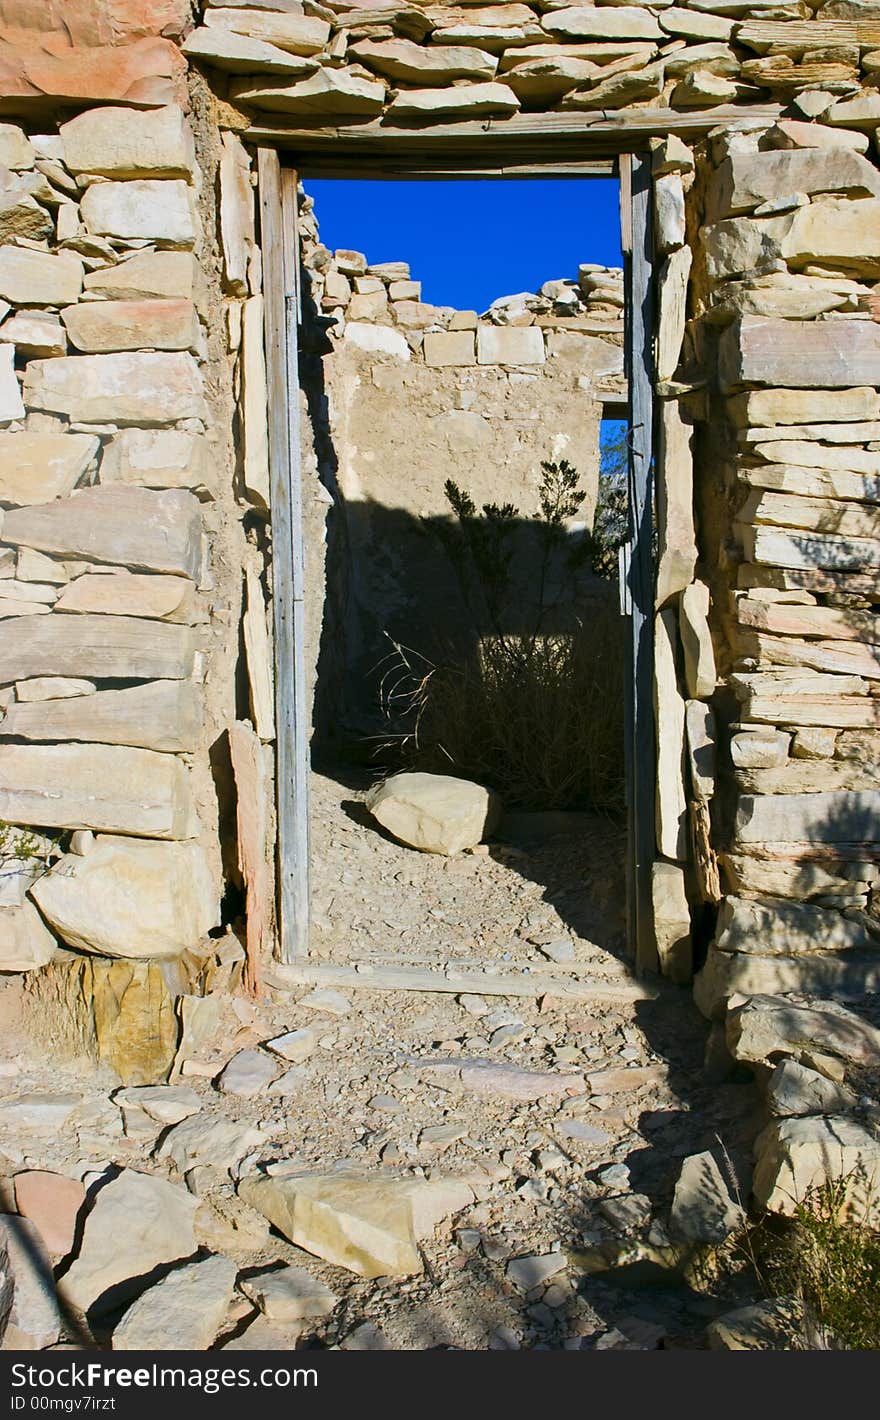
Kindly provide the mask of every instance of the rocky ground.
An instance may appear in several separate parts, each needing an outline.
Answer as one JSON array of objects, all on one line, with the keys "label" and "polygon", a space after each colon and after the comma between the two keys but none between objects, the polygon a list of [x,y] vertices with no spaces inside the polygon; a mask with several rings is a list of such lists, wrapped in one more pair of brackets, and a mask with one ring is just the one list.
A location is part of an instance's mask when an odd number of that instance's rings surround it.
[{"label": "rocky ground", "polygon": [[[761,1115],[751,1082],[712,1084],[702,1070],[706,1028],[687,991],[664,986],[652,999],[611,999],[600,988],[625,985],[621,832],[616,824],[590,818],[513,824],[513,840],[448,860],[402,848],[368,823],[359,789],[316,775],[314,790],[315,944],[318,959],[340,965],[371,959],[423,965],[467,961],[497,972],[507,963],[552,969],[597,985],[596,1001],[335,989],[268,990],[258,1003],[224,994],[219,1017],[193,1024],[170,1086],[122,1089],[82,1062],[61,1069],[29,1048],[22,1002],[14,978],[0,992],[5,1031],[0,1132],[6,1209],[30,1216],[59,1278],[59,1312],[48,1271],[15,1300],[6,1346],[86,1342],[85,1315],[96,1343],[115,1346],[468,1348],[703,1347],[709,1322],[743,1297],[696,1267],[670,1209],[683,1160],[710,1149],[729,1173],[746,1160]],[[404,1178],[419,1244],[405,1276],[367,1278],[341,1267],[290,1243],[268,1221],[289,1176],[320,1172],[323,1205],[341,1216],[366,1174],[370,1208],[391,1237]],[[4,1220],[13,1266],[26,1224]],[[138,1223],[153,1207],[165,1221],[159,1242]],[[154,1284],[130,1307],[148,1274]]]}]

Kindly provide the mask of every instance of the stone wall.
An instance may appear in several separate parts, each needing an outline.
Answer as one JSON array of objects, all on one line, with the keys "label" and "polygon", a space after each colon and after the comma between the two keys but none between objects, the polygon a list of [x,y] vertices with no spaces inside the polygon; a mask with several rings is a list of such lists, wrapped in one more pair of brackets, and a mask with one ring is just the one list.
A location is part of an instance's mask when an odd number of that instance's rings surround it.
[{"label": "stone wall", "polygon": [[[241,971],[241,947],[204,941],[220,920],[221,893],[245,892],[251,976],[272,947],[272,801],[271,552],[262,289],[249,123],[299,125],[309,142],[429,132],[510,135],[511,147],[596,131],[654,151],[658,315],[655,344],[659,542],[655,674],[659,762],[655,902],[659,966],[683,982],[718,919],[697,999],[715,1017],[733,993],[854,993],[876,984],[865,906],[877,856],[875,669],[880,337],[876,320],[880,23],[863,0],[580,6],[301,5],[205,7],[200,21],[184,0],[0,0],[0,179],[0,366],[2,687],[0,814],[10,825],[0,911],[2,969],[32,972],[68,1001],[59,974],[102,976],[118,1062],[143,1021],[126,993],[159,993],[166,1046],[173,998]],[[568,325],[599,317],[562,311],[572,286],[546,295],[553,308],[502,307],[477,330],[454,314],[425,310],[406,273],[348,272],[313,245],[311,297],[334,325],[329,386],[347,379],[380,414],[398,386],[430,384],[456,414],[472,391],[490,389],[522,410],[533,379],[520,345],[577,380],[608,331]],[[323,609],[327,455],[335,431],[308,407],[304,453],[309,587]],[[498,357],[498,341],[520,350],[513,362]]]},{"label": "stone wall", "polygon": [[[1,960],[7,970],[37,964],[53,951],[45,921],[65,942],[88,950],[137,957],[172,956],[217,923],[220,881],[216,796],[206,752],[211,728],[203,687],[209,668],[212,575],[205,534],[217,526],[212,504],[221,480],[206,437],[209,419],[203,374],[209,351],[201,320],[199,175],[190,125],[178,106],[142,114],[104,108],[69,119],[55,133],[26,136],[19,127],[4,126],[5,189],[0,262],[3,379],[2,571],[0,591],[4,718],[0,730],[0,818],[35,830],[73,830],[73,850],[32,888],[43,921],[23,895],[31,874],[7,870]],[[168,910],[147,908],[161,882],[169,883]],[[114,887],[120,879],[132,883],[127,901]]]},{"label": "stone wall", "polygon": [[[574,278],[548,279],[538,292],[501,296],[482,314],[426,304],[406,262],[370,266],[363,252],[330,252],[320,244],[311,199],[305,198],[302,222],[307,304],[303,343],[312,352],[303,366],[309,418],[306,446],[319,447],[315,424],[323,423],[324,444],[319,472],[333,502],[326,533],[328,544],[326,579],[334,594],[325,602],[322,579],[311,578],[309,665],[321,658],[319,695],[313,723],[317,742],[389,730],[380,715],[380,686],[388,671],[393,641],[428,659],[446,652],[465,611],[457,578],[434,528],[450,520],[444,485],[451,478],[481,505],[512,503],[523,515],[517,538],[518,626],[532,623],[536,562],[533,533],[542,461],[565,459],[577,469],[586,498],[569,535],[576,539],[592,522],[598,488],[599,430],[604,403],[623,397],[622,271],[585,264]],[[596,589],[588,571],[559,593],[569,613],[585,612]],[[319,552],[311,543],[326,530],[311,526],[307,535],[306,558],[314,564]]]},{"label": "stone wall", "polygon": [[[192,101],[147,110],[101,106],[55,124],[3,125],[0,248],[3,472],[0,476],[0,627],[3,718],[0,724],[0,818],[4,823],[0,932],[0,971],[29,971],[52,964],[45,982],[81,1022],[73,1034],[131,1077],[166,1073],[175,1046],[174,1000],[213,967],[208,933],[221,924],[221,897],[241,883],[236,837],[235,716],[251,713],[238,659],[243,576],[249,557],[244,518],[262,519],[266,506],[243,485],[233,444],[235,313],[241,308],[229,270],[234,243],[219,221],[214,191],[222,144],[195,83]],[[250,620],[263,609],[259,578],[248,581]],[[127,1064],[117,1046],[127,1039]]]}]

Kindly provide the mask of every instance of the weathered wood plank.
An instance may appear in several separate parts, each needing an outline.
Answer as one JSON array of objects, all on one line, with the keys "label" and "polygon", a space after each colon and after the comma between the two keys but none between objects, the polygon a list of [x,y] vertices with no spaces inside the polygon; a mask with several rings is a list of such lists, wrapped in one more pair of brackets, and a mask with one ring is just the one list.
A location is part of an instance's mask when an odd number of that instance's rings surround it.
[{"label": "weathered wood plank", "polygon": [[608,983],[598,979],[575,980],[561,975],[522,973],[457,972],[451,965],[448,971],[417,968],[377,968],[356,965],[344,966],[313,964],[291,965],[273,962],[264,974],[266,984],[282,990],[294,990],[307,985],[328,986],[385,991],[407,991],[453,993],[468,993],[525,998],[548,996],[580,1001],[634,1001],[655,999],[658,988],[638,983]]},{"label": "weathered wood plank", "polygon": [[301,415],[298,338],[300,311],[299,243],[297,205],[297,172],[285,167],[281,173],[282,225],[284,238],[288,445],[290,453],[289,508],[290,527],[293,635],[292,724],[293,746],[292,861],[293,890],[297,906],[295,924],[285,959],[304,957],[308,951],[310,904],[310,862],[309,795],[310,752],[305,669],[305,597],[301,449]]},{"label": "weathered wood plank", "polygon": [[279,948],[283,961],[291,961],[307,950],[308,904],[301,887],[308,872],[307,851],[303,860],[301,813],[296,809],[303,771],[297,766],[298,748],[295,720],[297,642],[294,615],[295,597],[296,537],[292,514],[295,473],[291,459],[299,457],[299,441],[291,441],[291,419],[299,419],[298,382],[291,391],[290,381],[296,370],[296,343],[289,352],[288,300],[295,297],[290,258],[286,257],[281,168],[277,152],[262,145],[258,151],[258,166],[265,301],[266,353],[269,398],[270,510],[272,519],[277,757],[276,781],[278,826]]},{"label": "weathered wood plank", "polygon": [[630,637],[628,642],[629,686],[627,714],[628,765],[630,942],[638,974],[658,970],[653,918],[652,869],[655,853],[655,789],[657,766],[653,705],[654,665],[653,611],[655,598],[653,462],[653,335],[654,317],[651,159],[649,153],[633,153],[622,170],[621,201],[632,249],[624,257],[628,317],[625,334],[625,359],[629,404],[629,544]]},{"label": "weathered wood plank", "polygon": [[[362,158],[370,153],[420,156],[433,152],[445,167],[463,151],[477,153],[484,165],[494,156],[514,155],[516,162],[541,161],[548,151],[553,162],[560,158],[560,146],[569,145],[583,158],[629,151],[652,136],[663,137],[670,133],[696,137],[718,126],[742,118],[741,106],[721,105],[714,108],[684,112],[667,108],[622,110],[618,113],[519,113],[508,118],[468,120],[451,123],[401,126],[380,118],[361,123],[341,124],[280,122],[253,124],[242,137],[259,145],[279,145],[297,155],[300,172],[310,172],[310,159],[316,151],[350,152],[353,167],[360,173]],[[771,123],[782,114],[782,106],[775,103],[749,105],[749,116]]]},{"label": "weathered wood plank", "polygon": [[246,891],[246,985],[253,995],[259,995],[263,973],[272,956],[275,911],[274,870],[271,853],[272,844],[271,805],[273,791],[271,750],[262,744],[249,722],[235,722],[229,730],[230,751],[237,794],[238,859]]}]

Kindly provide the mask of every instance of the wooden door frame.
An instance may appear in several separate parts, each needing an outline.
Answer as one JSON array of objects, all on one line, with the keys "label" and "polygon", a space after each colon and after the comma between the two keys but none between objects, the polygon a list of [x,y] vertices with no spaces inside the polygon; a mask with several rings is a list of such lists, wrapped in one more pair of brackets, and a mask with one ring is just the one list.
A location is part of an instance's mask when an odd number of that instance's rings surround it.
[{"label": "wooden door frame", "polygon": [[[277,129],[255,126],[244,136],[257,144],[269,409],[269,439],[275,642],[278,918],[280,962],[297,969],[295,978],[401,989],[410,980],[412,989],[486,990],[488,977],[457,975],[449,986],[447,974],[402,969],[386,972],[387,984],[352,968],[306,967],[308,955],[308,735],[305,710],[303,567],[298,356],[299,270],[295,195],[299,176],[434,178],[476,177],[499,178],[619,175],[621,187],[621,226],[625,276],[625,362],[629,424],[629,539],[624,603],[628,614],[625,748],[628,810],[627,913],[629,952],[637,975],[651,970],[655,962],[651,876],[655,852],[656,756],[653,703],[654,506],[653,501],[653,281],[651,157],[646,138],[667,122],[665,112],[620,143],[620,131],[567,115],[521,115],[531,138],[525,149],[521,132],[514,152],[510,147],[512,119],[497,136],[489,123],[454,125],[454,139],[435,128],[373,133],[366,145],[364,128]],[[507,976],[495,979],[503,994],[572,993],[550,982],[524,992]],[[705,115],[676,115],[682,129],[706,128]]]}]

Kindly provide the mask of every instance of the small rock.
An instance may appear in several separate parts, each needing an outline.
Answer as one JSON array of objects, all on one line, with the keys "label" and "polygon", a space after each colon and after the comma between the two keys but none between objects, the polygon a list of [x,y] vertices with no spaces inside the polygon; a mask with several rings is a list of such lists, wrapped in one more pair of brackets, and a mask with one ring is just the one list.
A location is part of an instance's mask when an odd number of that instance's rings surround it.
[{"label": "small rock", "polygon": [[630,1184],[630,1173],[626,1164],[618,1163],[605,1167],[599,1171],[598,1178],[605,1187],[628,1191]]},{"label": "small rock", "polygon": [[417,1140],[420,1146],[445,1146],[465,1137],[467,1133],[467,1126],[463,1124],[452,1123],[440,1124],[442,1125],[429,1126],[421,1130]]},{"label": "small rock", "polygon": [[212,1115],[202,1112],[183,1121],[169,1130],[162,1141],[157,1154],[159,1160],[172,1162],[181,1176],[197,1165],[206,1164],[227,1170],[238,1164],[248,1152],[265,1141],[261,1131],[244,1123],[238,1123],[221,1115]]},{"label": "small rock", "polygon": [[463,1228],[456,1231],[456,1240],[462,1252],[467,1255],[471,1255],[479,1251],[482,1239],[478,1229],[470,1228]]},{"label": "small rock", "polygon": [[773,1114],[787,1116],[836,1113],[842,1114],[852,1110],[858,1101],[856,1095],[844,1086],[839,1085],[794,1060],[786,1059],[777,1065],[767,1083],[767,1103]]},{"label": "small rock", "polygon": [[298,1001],[297,1005],[324,1012],[339,1017],[343,1017],[349,1014],[352,1008],[352,1001],[342,993],[332,989],[320,989],[312,992]]},{"label": "small rock", "polygon": [[489,1336],[488,1345],[489,1350],[500,1350],[519,1351],[520,1343],[516,1333],[508,1326],[502,1325],[493,1329]]},{"label": "small rock", "polygon": [[280,1068],[268,1055],[258,1049],[246,1049],[238,1052],[228,1063],[220,1074],[217,1084],[221,1092],[244,1098],[251,1098],[260,1093],[279,1076]]},{"label": "small rock", "polygon": [[54,1131],[62,1129],[72,1113],[82,1102],[82,1096],[75,1093],[47,1093],[22,1094],[0,1105],[0,1125],[36,1131]]},{"label": "small rock", "polygon": [[598,1211],[618,1232],[625,1234],[636,1231],[650,1224],[652,1211],[651,1199],[644,1195],[632,1193],[612,1198],[599,1200]]},{"label": "small rock", "polygon": [[270,1083],[267,1093],[271,1095],[290,1095],[298,1093],[305,1089],[310,1082],[310,1077],[308,1072],[294,1065]]},{"label": "small rock", "polygon": [[467,1013],[475,1017],[480,1017],[485,1015],[488,1011],[489,1007],[484,997],[476,994],[467,993],[463,993],[456,998],[458,1002]]},{"label": "small rock", "polygon": [[328,1315],[335,1307],[340,1299],[302,1266],[288,1265],[283,1267],[250,1275],[239,1284],[242,1292],[253,1301],[270,1320],[288,1322]]},{"label": "small rock", "polygon": [[366,1322],[356,1328],[340,1342],[340,1349],[358,1351],[380,1351],[393,1349],[391,1344],[382,1332],[374,1323]]},{"label": "small rock", "polygon": [[295,1351],[302,1330],[298,1327],[284,1327],[271,1321],[268,1317],[258,1313],[255,1319],[244,1332],[221,1345],[219,1349],[223,1351],[260,1351]]},{"label": "small rock", "polygon": [[801,1310],[796,1300],[789,1298],[775,1298],[767,1301],[745,1306],[728,1312],[711,1323],[706,1332],[709,1350],[792,1350],[794,1342],[801,1334],[802,1320]]},{"label": "small rock", "polygon": [[558,964],[565,964],[575,960],[575,949],[572,940],[566,937],[540,944],[539,949],[545,957]]},{"label": "small rock", "polygon": [[[236,1197],[216,1196],[201,1203],[196,1216],[195,1225],[198,1242],[212,1252],[253,1252],[262,1249],[266,1244],[270,1232],[267,1220]],[[216,1189],[216,1170],[204,1170],[214,1176],[211,1185]],[[201,1170],[192,1170],[187,1175],[187,1186],[190,1187],[190,1177]]]},{"label": "small rock", "polygon": [[131,1087],[115,1092],[114,1102],[119,1105],[133,1105],[142,1110],[151,1120],[163,1125],[174,1125],[200,1111],[202,1107],[202,1101],[193,1089],[185,1086],[160,1085],[154,1086]]},{"label": "small rock", "polygon": [[391,1096],[384,1094],[378,1094],[371,1097],[368,1103],[368,1107],[381,1112],[396,1113],[402,1108],[400,1101]]},{"label": "small rock", "polygon": [[512,1260],[508,1263],[506,1271],[509,1279],[522,1291],[528,1291],[532,1288],[540,1285],[566,1268],[569,1263],[564,1253],[558,1251],[542,1255],[527,1255]]},{"label": "small rock", "polygon": [[311,1026],[287,1032],[266,1042],[266,1048],[290,1062],[298,1064],[305,1062],[318,1046],[322,1032],[319,1026]]},{"label": "small rock", "polygon": [[528,1028],[522,1023],[517,1024],[511,1023],[500,1027],[493,1031],[489,1038],[490,1045],[495,1047],[521,1039],[528,1033]]},{"label": "small rock", "polygon": [[615,1094],[639,1089],[646,1085],[655,1085],[665,1078],[665,1071],[659,1066],[613,1068],[592,1073],[587,1076],[587,1082],[593,1095]]},{"label": "small rock", "polygon": [[606,1145],[612,1142],[612,1137],[606,1132],[582,1121],[577,1119],[565,1119],[554,1124],[555,1132],[564,1139],[598,1147]]}]

